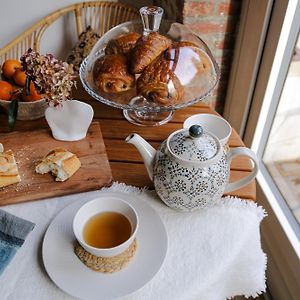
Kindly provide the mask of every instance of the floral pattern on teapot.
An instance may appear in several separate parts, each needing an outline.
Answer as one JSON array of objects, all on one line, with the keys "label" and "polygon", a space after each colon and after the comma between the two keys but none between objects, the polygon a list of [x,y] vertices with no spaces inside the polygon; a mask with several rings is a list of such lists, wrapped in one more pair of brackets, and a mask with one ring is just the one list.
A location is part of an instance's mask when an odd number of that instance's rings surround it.
[{"label": "floral pattern on teapot", "polygon": [[[153,178],[155,189],[160,198],[169,206],[177,209],[189,211],[203,207],[209,206],[215,204],[220,198],[224,191],[224,187],[229,177],[229,167],[226,161],[226,155],[224,151],[222,156],[216,163],[204,168],[200,168],[196,166],[190,167],[183,166],[169,156],[165,140],[161,145],[160,149],[157,151],[153,167]],[[173,150],[176,154],[183,154],[186,150],[191,151],[183,147],[176,147],[181,144],[178,142]],[[197,147],[193,150],[196,151]],[[203,155],[199,155],[201,158]]]}]

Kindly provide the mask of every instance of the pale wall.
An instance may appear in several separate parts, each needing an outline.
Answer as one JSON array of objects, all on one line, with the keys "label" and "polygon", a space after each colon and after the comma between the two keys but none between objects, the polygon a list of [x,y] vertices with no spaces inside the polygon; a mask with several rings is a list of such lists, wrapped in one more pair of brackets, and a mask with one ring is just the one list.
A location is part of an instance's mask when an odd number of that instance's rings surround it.
[{"label": "pale wall", "polygon": [[[8,0],[0,0],[0,47],[4,46],[35,23],[50,13],[68,5],[81,2],[77,0]],[[53,24],[45,33],[43,37],[41,52],[44,53],[52,53],[61,58],[65,56],[75,42],[76,40],[75,29],[73,15],[63,20],[61,18]]]},{"label": "pale wall", "polygon": [[62,0],[58,1],[48,0],[5,0],[0,0],[0,26],[1,30],[0,47],[2,47],[12,40],[18,35],[24,31],[36,22],[48,14],[62,7],[66,6],[71,4],[79,2],[75,0]]}]

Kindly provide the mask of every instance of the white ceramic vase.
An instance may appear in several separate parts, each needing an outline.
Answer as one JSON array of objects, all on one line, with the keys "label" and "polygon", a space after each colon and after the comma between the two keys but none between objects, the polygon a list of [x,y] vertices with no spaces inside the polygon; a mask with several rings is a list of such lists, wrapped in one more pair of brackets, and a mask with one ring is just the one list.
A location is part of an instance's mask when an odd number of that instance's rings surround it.
[{"label": "white ceramic vase", "polygon": [[48,107],[45,112],[45,117],[52,132],[53,137],[58,140],[65,141],[76,141],[85,138],[89,127],[92,121],[94,113],[92,106],[86,103],[76,100],[66,100],[61,107]]}]

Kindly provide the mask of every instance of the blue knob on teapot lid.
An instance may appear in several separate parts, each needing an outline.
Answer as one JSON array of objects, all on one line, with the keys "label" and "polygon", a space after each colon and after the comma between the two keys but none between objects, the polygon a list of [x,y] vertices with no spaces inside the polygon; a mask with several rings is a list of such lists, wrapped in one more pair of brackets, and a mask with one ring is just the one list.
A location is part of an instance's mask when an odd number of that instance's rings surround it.
[{"label": "blue knob on teapot lid", "polygon": [[189,127],[189,135],[193,138],[198,138],[202,136],[203,134],[203,130],[202,126],[198,125],[193,125]]},{"label": "blue knob on teapot lid", "polygon": [[219,152],[220,144],[216,137],[215,137],[204,129],[204,127],[195,124],[189,127],[189,129],[182,129],[177,131],[170,135],[167,141],[170,152],[180,158],[186,161],[192,161],[196,163],[200,161],[206,161],[212,159]]}]

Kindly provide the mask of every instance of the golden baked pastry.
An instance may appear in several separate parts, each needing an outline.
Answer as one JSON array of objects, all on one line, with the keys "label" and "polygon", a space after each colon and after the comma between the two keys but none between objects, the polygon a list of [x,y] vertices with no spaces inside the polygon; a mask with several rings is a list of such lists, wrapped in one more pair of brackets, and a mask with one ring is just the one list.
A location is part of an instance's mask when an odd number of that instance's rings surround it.
[{"label": "golden baked pastry", "polygon": [[124,55],[116,54],[109,54],[111,55],[106,55],[100,58],[95,64],[93,72],[94,77],[94,81],[96,85],[101,91],[109,93],[109,92],[116,93],[127,91],[133,87],[135,83],[135,76],[128,72],[127,61],[126,57]]},{"label": "golden baked pastry", "polygon": [[64,181],[71,177],[80,167],[81,163],[77,156],[65,149],[61,148],[57,148],[50,151],[35,168],[36,173],[45,174],[50,172],[56,177],[56,181]]},{"label": "golden baked pastry", "polygon": [[14,156],[13,152],[10,150],[4,152],[2,144],[0,144],[0,187],[4,187],[13,184],[17,183],[21,181],[18,171],[17,165]]},{"label": "golden baked pastry", "polygon": [[151,32],[148,36],[144,36],[139,39],[136,44],[131,53],[131,72],[135,74],[142,73],[144,69],[160,55],[164,51],[172,45],[172,41],[166,37],[156,32]]},{"label": "golden baked pastry", "polygon": [[177,104],[184,101],[184,86],[197,82],[202,78],[205,73],[211,71],[212,67],[211,61],[205,52],[193,43],[192,42],[176,42],[173,46],[169,48],[143,71],[137,82],[137,93],[142,95],[147,99],[156,103],[166,105],[170,105]]},{"label": "golden baked pastry", "polygon": [[134,47],[137,41],[141,36],[139,33],[134,32],[130,32],[122,35],[116,38],[109,41],[105,49],[105,53],[108,54],[126,54],[130,52]]},{"label": "golden baked pastry", "polygon": [[178,102],[182,99],[184,93],[184,89],[175,73],[174,73],[170,64],[170,60],[166,59],[163,55],[158,58],[145,69],[137,81],[137,93],[143,95],[147,99],[156,103],[166,105],[170,105],[174,104]]},{"label": "golden baked pastry", "polygon": [[186,71],[192,72],[188,70],[190,70],[191,64],[197,68],[197,75],[210,71],[212,67],[212,63],[205,51],[200,48],[195,44],[191,42],[187,41],[181,41],[176,43],[169,49],[164,53],[165,57],[170,60],[174,60],[177,64],[180,56],[181,63],[179,64],[186,67]]}]

